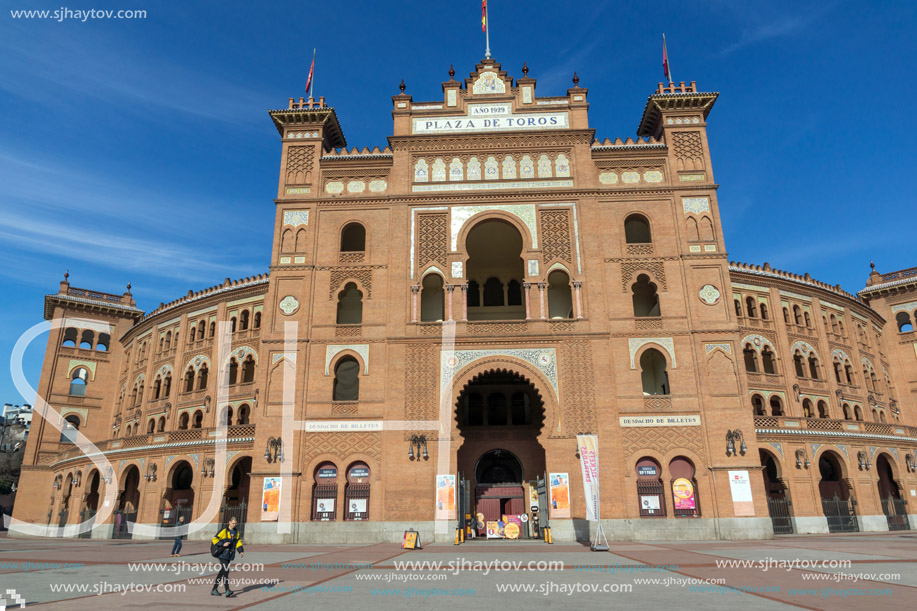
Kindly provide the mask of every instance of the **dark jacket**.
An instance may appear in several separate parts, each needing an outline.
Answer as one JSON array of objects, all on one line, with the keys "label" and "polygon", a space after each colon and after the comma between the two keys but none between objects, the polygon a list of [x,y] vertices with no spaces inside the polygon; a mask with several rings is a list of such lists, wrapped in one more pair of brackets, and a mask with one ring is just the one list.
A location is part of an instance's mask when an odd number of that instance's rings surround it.
[{"label": "dark jacket", "polygon": [[233,561],[237,549],[240,553],[244,553],[243,543],[238,528],[236,528],[236,535],[234,540],[228,528],[223,528],[212,540],[212,544],[218,544],[222,547],[224,542],[235,540],[235,545],[231,544],[223,548],[222,552],[218,558],[224,561]]}]

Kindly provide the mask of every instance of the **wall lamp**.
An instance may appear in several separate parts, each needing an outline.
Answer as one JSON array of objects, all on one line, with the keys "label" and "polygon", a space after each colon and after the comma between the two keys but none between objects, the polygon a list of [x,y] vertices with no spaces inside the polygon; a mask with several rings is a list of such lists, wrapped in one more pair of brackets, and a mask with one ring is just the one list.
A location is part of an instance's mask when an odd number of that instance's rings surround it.
[{"label": "wall lamp", "polygon": [[857,454],[858,464],[860,470],[869,470],[871,466],[871,462],[868,455],[866,451],[861,450]]},{"label": "wall lamp", "polygon": [[61,485],[62,477],[63,476],[59,475],[55,477],[53,484],[53,489],[58,490],[56,489],[60,489]]},{"label": "wall lamp", "polygon": [[147,467],[147,472],[145,477],[147,481],[151,482],[155,482],[157,478],[157,472],[158,468],[156,464],[150,464],[148,468]]},{"label": "wall lamp", "polygon": [[270,463],[275,462],[283,462],[283,447],[282,439],[278,437],[272,437],[267,441],[267,445],[264,456],[265,460]]},{"label": "wall lamp", "polygon": [[201,470],[202,477],[214,477],[214,470],[215,462],[214,458],[207,458],[203,463],[202,472]]},{"label": "wall lamp", "polygon": [[912,473],[917,471],[917,452],[905,455],[905,460],[907,468],[907,471]]},{"label": "wall lamp", "polygon": [[734,456],[737,454],[736,449],[736,443],[739,442],[739,453],[744,456],[747,452],[747,448],[742,431],[739,428],[734,430],[727,430],[726,437],[726,452],[727,456]]},{"label": "wall lamp", "polygon": [[794,395],[796,402],[799,402],[800,398],[800,387],[798,383],[793,385],[792,390],[793,388]]},{"label": "wall lamp", "polygon": [[107,484],[111,484],[112,480],[112,468],[113,467],[110,466],[106,467],[105,473],[102,478],[105,483]]},{"label": "wall lamp", "polygon": [[796,461],[796,468],[801,469],[803,468],[808,469],[811,463],[804,449],[797,449],[795,453]]},{"label": "wall lamp", "polygon": [[411,437],[409,445],[409,460],[415,460],[415,445],[417,449],[416,454],[416,458],[418,461],[421,457],[425,460],[429,459],[427,448],[427,440],[425,435],[416,435],[416,434]]},{"label": "wall lamp", "polygon": [[889,408],[892,413],[897,417],[900,413],[899,409],[898,409],[896,400],[893,399],[889,401]]},{"label": "wall lamp", "polygon": [[81,486],[82,476],[82,472],[81,470],[76,472],[74,487],[79,487]]}]

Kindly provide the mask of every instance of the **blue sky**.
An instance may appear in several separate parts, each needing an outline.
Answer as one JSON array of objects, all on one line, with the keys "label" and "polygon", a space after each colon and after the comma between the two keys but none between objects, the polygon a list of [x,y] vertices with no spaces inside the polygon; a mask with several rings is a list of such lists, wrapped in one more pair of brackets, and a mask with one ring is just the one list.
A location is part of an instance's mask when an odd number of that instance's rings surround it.
[{"label": "blue sky", "polygon": [[[335,106],[350,146],[384,146],[391,129],[391,99],[402,77],[415,100],[438,100],[450,63],[464,77],[483,56],[479,0],[308,3],[92,1],[70,9],[146,9],[146,19],[37,20],[11,18],[10,9],[61,9],[61,2],[4,0],[0,21],[0,301],[0,402],[21,403],[5,363],[20,333],[42,320],[43,295],[54,292],[66,268],[73,286],[120,293],[129,280],[139,305],[146,310],[200,288],[267,270],[279,163],[279,139],[266,111],[302,94],[313,47],[317,47],[316,92]],[[493,57],[518,78],[525,60],[541,95],[563,95],[575,70],[590,93],[590,121],[599,139],[634,136],[645,101],[661,79],[661,32],[666,31],[673,76],[721,93],[708,128],[729,258],[792,270],[855,291],[863,286],[873,258],[881,272],[917,265],[913,232],[903,229],[917,221],[910,183],[917,161],[910,137],[890,129],[908,125],[915,95],[915,4],[910,2],[735,2],[731,0],[582,2],[490,0]],[[36,386],[45,344],[40,341],[28,351],[24,370]]]}]

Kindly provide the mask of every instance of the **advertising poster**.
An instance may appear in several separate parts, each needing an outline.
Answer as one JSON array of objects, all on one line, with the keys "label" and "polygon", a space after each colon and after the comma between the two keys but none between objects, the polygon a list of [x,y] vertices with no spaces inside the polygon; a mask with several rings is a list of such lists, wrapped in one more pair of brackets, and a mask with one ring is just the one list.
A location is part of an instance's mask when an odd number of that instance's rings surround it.
[{"label": "advertising poster", "polygon": [[645,495],[640,497],[642,510],[643,509],[649,512],[655,512],[661,509],[658,495]]},{"label": "advertising poster", "polygon": [[455,475],[436,475],[436,519],[455,519]]},{"label": "advertising poster", "polygon": [[529,503],[530,509],[534,510],[539,507],[539,502],[538,491],[536,482],[529,482]]},{"label": "advertising poster", "polygon": [[264,479],[262,497],[262,512],[261,521],[277,521],[279,517],[279,509],[282,480],[281,478],[270,477]]},{"label": "advertising poster", "polygon": [[598,468],[598,441],[596,435],[577,435],[577,442],[579,449],[586,505],[586,519],[590,521],[597,521],[599,517],[599,491]]},{"label": "advertising poster", "polygon": [[570,518],[569,473],[551,473],[549,477],[550,481],[550,516],[556,518]]},{"label": "advertising poster", "polygon": [[333,512],[335,504],[335,499],[330,498],[328,499],[317,499],[317,512],[324,513]]},{"label": "advertising poster", "polygon": [[417,549],[418,537],[418,533],[415,531],[405,531],[403,537],[402,549]]},{"label": "advertising poster", "polygon": [[502,538],[502,533],[500,532],[499,521],[486,521],[486,538]]},{"label": "advertising poster", "polygon": [[748,471],[728,471],[731,495],[734,507],[735,516],[755,516],[750,480]]},{"label": "advertising poster", "polygon": [[351,499],[350,503],[351,505],[349,510],[353,513],[365,513],[367,510],[367,499]]},{"label": "advertising poster", "polygon": [[502,516],[504,524],[504,536],[509,539],[517,539],[521,535],[523,522],[520,515],[506,515]]},{"label": "advertising poster", "polygon": [[691,481],[685,478],[677,478],[672,485],[675,510],[676,509],[694,510],[696,508],[693,484]]}]

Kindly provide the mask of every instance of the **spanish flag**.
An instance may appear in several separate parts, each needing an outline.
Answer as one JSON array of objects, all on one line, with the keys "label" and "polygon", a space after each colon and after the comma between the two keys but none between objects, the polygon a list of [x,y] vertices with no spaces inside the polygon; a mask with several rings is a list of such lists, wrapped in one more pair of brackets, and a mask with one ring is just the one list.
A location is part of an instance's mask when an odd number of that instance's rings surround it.
[{"label": "spanish flag", "polygon": [[482,13],[481,22],[482,32],[486,32],[486,24],[487,4],[487,0],[482,0]]}]

